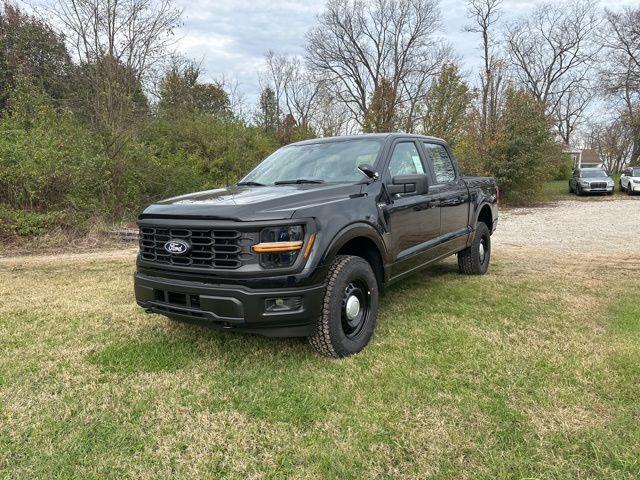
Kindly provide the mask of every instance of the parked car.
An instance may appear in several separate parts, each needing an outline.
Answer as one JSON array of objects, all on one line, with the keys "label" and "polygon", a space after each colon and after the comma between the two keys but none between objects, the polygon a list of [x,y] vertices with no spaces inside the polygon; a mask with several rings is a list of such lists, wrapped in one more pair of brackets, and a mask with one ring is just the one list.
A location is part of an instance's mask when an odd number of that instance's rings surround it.
[{"label": "parked car", "polygon": [[135,294],[138,304],[146,310],[179,320],[204,323],[218,328],[273,336],[307,336],[318,353],[339,358],[362,350],[371,339],[377,319],[379,290],[446,256],[457,254],[460,273],[481,275],[488,271],[491,253],[491,236],[498,222],[498,189],[493,178],[461,176],[448,144],[437,138],[404,134],[373,134],[309,140],[283,147],[268,157],[235,186],[181,196],[150,205],[139,217],[140,246],[135,277]]},{"label": "parked car", "polygon": [[579,168],[574,171],[569,181],[569,189],[570,193],[574,193],[579,196],[583,194],[592,193],[605,193],[611,196],[614,192],[614,180],[604,170],[597,168]]},{"label": "parked car", "polygon": [[628,167],[622,171],[620,179],[620,191],[626,191],[630,196],[637,192],[640,192],[640,167]]}]

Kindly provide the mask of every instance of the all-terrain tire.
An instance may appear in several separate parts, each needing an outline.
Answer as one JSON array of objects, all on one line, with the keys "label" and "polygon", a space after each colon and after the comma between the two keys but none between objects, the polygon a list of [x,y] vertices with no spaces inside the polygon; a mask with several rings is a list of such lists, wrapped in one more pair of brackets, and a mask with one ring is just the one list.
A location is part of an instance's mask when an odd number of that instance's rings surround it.
[{"label": "all-terrain tire", "polygon": [[[361,257],[353,256],[337,256],[331,266],[328,273],[322,307],[316,326],[316,333],[309,337],[309,342],[318,353],[325,356],[337,358],[343,357],[360,352],[371,340],[375,326],[377,317],[379,295],[377,279],[369,263]],[[355,310],[347,311],[347,304],[351,295],[355,295],[361,308],[360,313],[361,317],[349,318]]]},{"label": "all-terrain tire", "polygon": [[460,273],[468,275],[483,275],[488,271],[491,253],[491,238],[489,229],[486,224],[478,221],[472,245],[468,247],[458,253],[458,265]]}]

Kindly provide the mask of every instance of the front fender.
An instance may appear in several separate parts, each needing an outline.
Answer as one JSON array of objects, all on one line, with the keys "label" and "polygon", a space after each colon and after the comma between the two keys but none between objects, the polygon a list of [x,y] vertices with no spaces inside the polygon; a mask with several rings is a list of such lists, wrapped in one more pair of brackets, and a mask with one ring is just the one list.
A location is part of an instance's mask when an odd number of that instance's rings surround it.
[{"label": "front fender", "polygon": [[337,232],[331,240],[320,262],[325,263],[332,261],[335,257],[337,253],[346,243],[355,238],[362,237],[369,239],[375,244],[379,252],[385,266],[390,263],[389,253],[379,231],[373,225],[363,222],[358,222],[349,225]]}]

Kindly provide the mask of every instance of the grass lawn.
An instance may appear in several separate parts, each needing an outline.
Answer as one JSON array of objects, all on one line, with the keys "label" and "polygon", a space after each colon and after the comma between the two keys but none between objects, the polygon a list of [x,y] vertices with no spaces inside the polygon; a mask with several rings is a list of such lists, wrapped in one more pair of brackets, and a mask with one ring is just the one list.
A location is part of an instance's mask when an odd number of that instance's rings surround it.
[{"label": "grass lawn", "polygon": [[309,478],[638,479],[640,470],[640,275],[629,277],[612,266],[603,270],[584,253],[574,258],[497,249],[490,274],[484,277],[460,277],[451,260],[385,292],[378,327],[373,343],[360,355],[339,361],[317,357],[302,340],[243,336],[175,323],[140,311],[132,297],[133,257],[118,256],[0,259],[0,478]]}]

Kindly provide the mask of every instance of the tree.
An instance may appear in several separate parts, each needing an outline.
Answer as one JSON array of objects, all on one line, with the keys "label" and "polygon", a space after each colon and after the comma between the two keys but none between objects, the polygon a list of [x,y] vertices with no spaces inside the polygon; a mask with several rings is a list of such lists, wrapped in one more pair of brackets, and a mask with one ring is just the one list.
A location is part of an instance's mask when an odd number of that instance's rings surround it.
[{"label": "tree", "polygon": [[628,8],[621,12],[606,11],[607,29],[602,38],[606,49],[605,61],[600,76],[604,92],[615,100],[621,111],[621,116],[629,128],[632,144],[630,159],[631,165],[640,165],[640,28],[640,7]]},{"label": "tree", "polygon": [[629,126],[623,119],[618,118],[610,122],[595,126],[592,130],[590,137],[592,143],[591,147],[597,150],[605,168],[609,172],[620,172],[623,167],[630,157],[633,147],[633,140]]},{"label": "tree", "polygon": [[259,111],[257,115],[257,123],[266,133],[274,133],[279,125],[280,123],[280,117],[276,94],[274,90],[270,87],[265,87],[260,94]]},{"label": "tree", "polygon": [[369,105],[368,109],[365,114],[363,128],[363,132],[394,132],[400,121],[398,117],[397,107],[396,88],[389,79],[382,78],[376,87]]},{"label": "tree", "polygon": [[74,51],[81,68],[76,79],[86,93],[82,99],[87,102],[82,106],[96,127],[106,129],[113,139],[112,145],[117,151],[130,135],[136,114],[138,91],[154,70],[167,56],[168,49],[173,41],[173,30],[179,24],[181,11],[173,7],[173,0],[55,0],[49,11],[58,21],[68,35],[68,40]]},{"label": "tree", "polygon": [[332,90],[323,82],[319,86],[318,94],[315,100],[316,106],[316,110],[314,114],[314,127],[319,135],[324,136],[335,136],[343,134],[350,134],[355,133],[354,122],[350,122],[350,113],[347,107],[333,96]]},{"label": "tree", "polygon": [[451,63],[444,66],[437,77],[433,80],[424,105],[425,113],[422,122],[422,129],[425,134],[439,137],[445,139],[454,150],[465,135],[467,123],[467,111],[470,100],[469,88],[460,75],[457,65]]},{"label": "tree", "polygon": [[220,83],[201,83],[199,79],[201,74],[200,66],[192,62],[185,63],[175,60],[163,78],[160,85],[158,108],[159,113],[165,115],[176,115],[193,114],[210,115],[216,118],[225,118],[231,114],[229,97]]},{"label": "tree", "polygon": [[381,111],[387,116],[389,108],[393,110],[401,129],[412,131],[417,120],[416,107],[423,99],[432,77],[442,63],[448,51],[435,36],[440,23],[440,15],[436,0],[374,0],[367,2],[360,0],[329,0],[324,11],[319,17],[318,24],[308,35],[307,60],[312,70],[325,80],[334,97],[349,110],[352,120],[360,126],[384,123],[386,119],[371,119],[371,104],[377,91],[379,100],[383,91],[387,106]]},{"label": "tree", "polygon": [[539,197],[543,183],[552,175],[562,158],[560,146],[554,141],[550,120],[545,111],[545,105],[528,91],[510,88],[507,92],[505,106],[501,118],[498,139],[491,151],[488,160],[488,167],[491,175],[495,177],[502,192],[507,199],[515,203],[535,201]]},{"label": "tree", "polygon": [[313,128],[314,117],[318,112],[317,99],[324,82],[318,78],[304,66],[299,57],[289,57],[276,54],[272,51],[268,51],[265,57],[266,70],[264,76],[266,77],[264,83],[273,91],[278,111],[278,117],[283,112],[287,115],[291,115],[300,129],[309,130]]},{"label": "tree", "polygon": [[72,63],[64,42],[64,37],[54,32],[52,28],[43,21],[24,13],[13,4],[6,2],[0,8],[0,111],[5,110],[7,100],[16,84],[18,77],[26,78],[53,99],[59,101],[67,97],[69,89],[69,79]]},{"label": "tree", "polygon": [[588,81],[584,81],[576,84],[562,93],[556,103],[556,114],[554,117],[558,134],[565,145],[569,145],[573,134],[584,119],[584,113],[587,108],[595,96],[595,87]]},{"label": "tree", "polygon": [[[535,98],[545,104],[548,113],[554,115],[557,125],[565,125],[569,122],[569,127],[563,129],[565,143],[569,143],[570,135],[577,121],[576,112],[581,114],[584,108],[575,109],[571,99],[575,100],[585,88],[600,49],[597,39],[597,33],[601,25],[601,15],[595,2],[591,0],[571,0],[566,2],[548,2],[537,7],[531,13],[515,22],[507,31],[507,45],[516,76],[522,85],[533,94]],[[580,95],[581,101],[588,100],[588,96]],[[563,102],[570,107],[561,108]],[[567,112],[571,115],[568,119]]]},{"label": "tree", "polygon": [[493,36],[494,27],[500,21],[500,8],[503,0],[468,0],[467,5],[468,15],[473,23],[467,27],[467,31],[480,34],[482,38],[482,51],[483,69],[480,75],[480,100],[479,117],[480,121],[479,130],[482,139],[495,132],[503,90],[505,63],[495,52],[496,41]]}]

